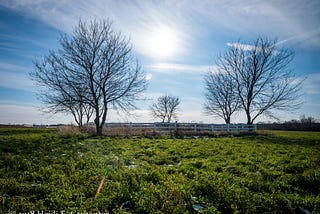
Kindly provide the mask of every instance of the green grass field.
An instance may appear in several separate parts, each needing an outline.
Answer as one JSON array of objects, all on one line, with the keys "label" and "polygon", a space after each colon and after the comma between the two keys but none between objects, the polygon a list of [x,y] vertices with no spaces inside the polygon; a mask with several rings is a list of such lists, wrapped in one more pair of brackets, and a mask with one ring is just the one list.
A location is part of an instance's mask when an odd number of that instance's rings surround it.
[{"label": "green grass field", "polygon": [[[320,132],[287,132],[281,131],[263,132],[258,135],[250,135],[238,137],[230,137],[186,139],[154,138],[135,137],[127,138],[99,138],[87,136],[69,137],[58,136],[55,130],[41,129],[11,129],[1,128],[0,133],[0,213],[8,212],[55,211],[101,212],[118,213],[310,213],[320,213]],[[95,194],[103,177],[105,181],[99,195]]]}]

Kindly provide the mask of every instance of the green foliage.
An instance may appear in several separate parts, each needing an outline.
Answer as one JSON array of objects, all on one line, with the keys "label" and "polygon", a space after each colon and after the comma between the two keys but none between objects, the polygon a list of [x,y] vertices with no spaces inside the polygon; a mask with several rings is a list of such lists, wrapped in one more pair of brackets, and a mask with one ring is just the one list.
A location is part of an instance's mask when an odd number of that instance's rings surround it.
[{"label": "green foliage", "polygon": [[[61,137],[54,130],[42,129],[0,129],[0,212],[17,211],[55,210],[74,211],[106,211],[115,213],[273,213],[320,212],[320,133],[286,132],[275,132],[237,137],[191,139],[141,138],[137,137],[127,138],[94,138],[86,136]],[[96,191],[103,177],[105,181],[99,195],[95,198]]]}]

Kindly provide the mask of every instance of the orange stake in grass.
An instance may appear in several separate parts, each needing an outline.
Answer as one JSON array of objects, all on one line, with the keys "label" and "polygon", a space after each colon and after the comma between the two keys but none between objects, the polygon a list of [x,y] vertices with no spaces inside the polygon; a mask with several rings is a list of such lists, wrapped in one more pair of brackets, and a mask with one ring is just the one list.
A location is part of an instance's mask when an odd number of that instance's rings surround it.
[{"label": "orange stake in grass", "polygon": [[104,182],[104,177],[101,181],[99,186],[96,192],[95,197],[96,198],[97,198],[103,186]]}]

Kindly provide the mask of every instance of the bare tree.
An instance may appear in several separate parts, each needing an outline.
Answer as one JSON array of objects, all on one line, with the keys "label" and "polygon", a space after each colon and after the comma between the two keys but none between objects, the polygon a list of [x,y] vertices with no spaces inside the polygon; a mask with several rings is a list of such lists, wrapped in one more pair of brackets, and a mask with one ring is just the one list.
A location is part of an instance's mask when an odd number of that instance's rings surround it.
[{"label": "bare tree", "polygon": [[177,97],[169,95],[165,95],[160,97],[159,97],[156,103],[154,103],[151,107],[151,111],[152,115],[154,118],[158,118],[162,120],[162,122],[171,122],[172,119],[177,119],[177,115],[178,107],[180,103],[180,101],[179,97]]},{"label": "bare tree", "polygon": [[79,127],[81,127],[85,124],[89,123],[91,117],[93,113],[93,108],[89,105],[83,101],[83,95],[82,93],[78,91],[80,94],[75,93],[73,94],[71,90],[68,90],[69,94],[62,91],[61,90],[59,94],[50,93],[40,94],[40,99],[41,99],[44,104],[45,102],[47,109],[43,111],[45,112],[52,113],[61,113],[72,114],[76,123]]},{"label": "bare tree", "polygon": [[231,120],[231,116],[235,111],[239,110],[240,102],[236,89],[236,83],[228,74],[218,71],[218,73],[211,71],[204,77],[205,83],[205,103],[204,105],[205,113],[209,115],[213,115],[220,118],[224,119],[226,124],[230,124]]},{"label": "bare tree", "polygon": [[[35,61],[35,71],[31,73],[32,78],[48,90],[40,92],[46,99],[41,100],[45,103],[55,102],[54,98],[59,98],[57,102],[63,103],[58,107],[72,106],[74,108],[85,107],[84,110],[90,112],[91,107],[94,112],[94,122],[96,126],[97,134],[101,135],[107,117],[107,113],[110,108],[127,112],[135,108],[134,102],[138,97],[138,95],[146,89],[147,83],[145,79],[145,74],[137,62],[131,54],[131,46],[128,39],[119,32],[113,30],[111,21],[107,20],[84,22],[80,20],[78,24],[71,35],[62,35],[60,39],[61,48],[56,51],[52,51],[45,57],[41,60]],[[73,111],[68,107],[67,111]]]},{"label": "bare tree", "polygon": [[314,117],[310,116],[306,117],[307,116],[303,115],[300,117],[300,123],[306,124],[317,123],[317,121]]},{"label": "bare tree", "polygon": [[271,40],[260,37],[250,44],[244,44],[240,41],[237,43],[229,44],[229,50],[220,56],[217,64],[220,69],[225,71],[236,83],[236,87],[241,105],[245,112],[247,117],[247,123],[251,124],[261,115],[265,115],[272,118],[276,118],[272,111],[275,110],[294,110],[300,107],[301,103],[299,100],[300,94],[299,95],[303,80],[298,81],[289,65],[293,59],[294,55],[293,51],[283,48],[277,48],[277,40]]}]

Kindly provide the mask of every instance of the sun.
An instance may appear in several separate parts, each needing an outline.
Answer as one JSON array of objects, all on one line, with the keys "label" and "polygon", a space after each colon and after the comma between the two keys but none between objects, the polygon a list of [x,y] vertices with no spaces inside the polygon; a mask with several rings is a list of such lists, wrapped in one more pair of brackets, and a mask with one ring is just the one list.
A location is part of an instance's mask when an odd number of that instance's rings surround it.
[{"label": "sun", "polygon": [[147,40],[147,48],[152,56],[156,58],[167,58],[171,57],[177,53],[178,51],[178,38],[179,40],[177,33],[172,29],[166,26],[162,26],[154,29],[151,33]]}]

